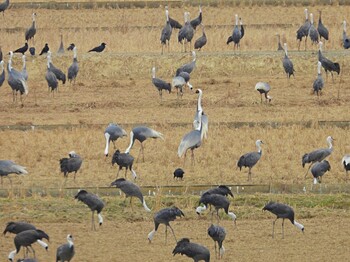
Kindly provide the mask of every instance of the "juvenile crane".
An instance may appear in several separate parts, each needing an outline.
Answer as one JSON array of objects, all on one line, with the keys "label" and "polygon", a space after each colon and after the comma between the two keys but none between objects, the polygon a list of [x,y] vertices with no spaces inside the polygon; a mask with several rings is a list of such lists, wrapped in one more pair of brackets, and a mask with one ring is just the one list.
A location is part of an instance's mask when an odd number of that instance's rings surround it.
[{"label": "juvenile crane", "polygon": [[318,73],[316,78],[313,84],[313,92],[317,94],[318,97],[319,95],[319,94],[322,90],[324,86],[324,81],[322,77],[321,70],[322,65],[320,61],[318,61],[318,65],[317,70]]},{"label": "juvenile crane", "polygon": [[120,151],[118,150],[116,150],[112,158],[112,166],[116,163],[119,167],[117,174],[117,178],[118,176],[120,171],[124,166],[125,168],[125,177],[126,179],[127,170],[129,169],[131,172],[134,179],[138,178],[137,177],[136,173],[132,168],[134,160],[134,157],[132,156],[128,153],[120,153]]},{"label": "juvenile crane", "polygon": [[305,21],[303,25],[298,29],[296,35],[298,41],[299,39],[298,50],[300,50],[300,48],[301,42],[303,37],[305,37],[305,49],[306,51],[307,42],[307,38],[309,33],[309,29],[311,25],[309,20],[308,17],[308,10],[306,9],[304,10],[305,16]]},{"label": "juvenile crane", "polygon": [[329,40],[329,32],[327,28],[323,25],[321,16],[323,11],[319,10],[319,18],[317,30],[319,34],[320,38],[321,41],[323,37],[325,40]]},{"label": "juvenile crane", "polygon": [[179,208],[175,207],[170,207],[172,208],[166,208],[162,209],[156,213],[155,214],[153,218],[154,220],[154,228],[148,235],[148,239],[150,243],[153,239],[156,232],[157,231],[160,224],[164,224],[166,226],[165,233],[165,243],[167,240],[167,228],[169,227],[171,230],[175,239],[177,242],[176,237],[174,231],[170,224],[170,222],[175,220],[178,217],[186,216],[184,214]]},{"label": "juvenile crane", "polygon": [[79,190],[77,194],[75,195],[75,199],[82,202],[88,206],[92,212],[92,229],[96,230],[96,229],[94,221],[94,213],[96,210],[99,221],[99,223],[100,227],[103,223],[103,216],[102,218],[101,212],[103,209],[105,205],[104,203],[97,195],[90,193],[85,190]]},{"label": "juvenile crane", "polygon": [[152,69],[152,81],[153,85],[157,88],[161,101],[162,99],[162,93],[164,89],[170,93],[171,93],[171,84],[166,82],[167,81],[161,80],[163,79],[156,78],[156,69],[154,66]]},{"label": "juvenile crane", "polygon": [[74,256],[75,254],[75,250],[73,240],[73,236],[69,234],[67,236],[67,243],[63,244],[57,248],[56,255],[56,262],[63,262],[67,261],[70,262]]},{"label": "juvenile crane", "polygon": [[21,247],[31,248],[35,258],[35,251],[32,246],[33,243],[37,242],[43,247],[47,250],[48,250],[48,245],[41,239],[47,239],[49,242],[49,237],[44,231],[40,230],[27,230],[26,231],[22,231],[22,232],[17,234],[14,239],[14,243],[16,248],[14,251],[10,252],[8,257],[9,261],[14,261],[14,259],[15,255],[19,253]]},{"label": "juvenile crane", "polygon": [[60,159],[60,169],[63,174],[64,172],[64,177],[67,178],[69,173],[75,172],[74,173],[74,182],[75,180],[76,174],[79,170],[81,166],[83,161],[81,157],[73,151],[72,150],[69,154],[69,158],[64,158]]},{"label": "juvenile crane", "polygon": [[304,154],[302,158],[302,166],[305,167],[305,164],[310,163],[309,167],[305,175],[305,179],[308,173],[308,172],[313,164],[317,162],[320,162],[327,157],[333,152],[333,147],[332,142],[335,140],[330,136],[328,136],[326,140],[329,147],[315,150],[309,153]]},{"label": "juvenile crane", "polygon": [[105,130],[104,133],[106,144],[104,153],[106,157],[108,156],[109,152],[109,145],[112,140],[112,142],[115,150],[115,142],[119,139],[117,138],[122,138],[127,135],[126,131],[118,125],[113,123],[109,123],[109,124]]},{"label": "juvenile crane", "polygon": [[34,37],[36,33],[36,22],[35,17],[36,19],[36,13],[33,13],[32,16],[32,25],[26,30],[25,35],[25,39],[27,42],[31,39],[33,38],[33,43],[34,41]]},{"label": "juvenile crane", "polygon": [[164,135],[159,132],[145,126],[138,126],[134,128],[133,129],[130,133],[130,142],[129,146],[126,150],[125,153],[129,153],[134,144],[135,140],[138,140],[141,144],[140,150],[138,155],[137,160],[142,152],[143,161],[144,163],[144,149],[143,142],[149,138],[157,139],[158,138],[164,140],[163,136]]},{"label": "juvenile crane", "polygon": [[280,35],[278,34],[276,34],[277,38],[278,46],[277,51],[280,51],[284,50],[281,44],[280,39]]},{"label": "juvenile crane", "polygon": [[182,238],[181,240],[177,242],[176,246],[172,252],[174,256],[177,254],[185,255],[190,258],[192,258],[194,262],[197,262],[202,260],[206,262],[210,262],[210,252],[208,248],[199,244],[191,242],[188,238]]},{"label": "juvenile crane", "polygon": [[263,141],[261,140],[257,140],[256,143],[255,143],[258,150],[257,152],[252,152],[242,155],[238,161],[237,166],[238,167],[239,167],[241,171],[242,167],[247,167],[249,168],[248,175],[248,181],[250,181],[252,180],[251,175],[251,170],[257,163],[260,159],[262,154],[262,150],[261,146],[263,143]]},{"label": "juvenile crane", "polygon": [[260,93],[261,99],[261,104],[262,102],[262,95],[264,94],[266,101],[267,102],[271,102],[272,98],[272,97],[267,94],[269,93],[271,89],[270,85],[266,82],[258,82],[255,86],[255,90],[256,90]]},{"label": "juvenile crane", "polygon": [[130,197],[130,202],[132,207],[132,197],[135,197],[139,199],[143,206],[146,211],[149,212],[151,211],[148,207],[143,196],[141,191],[139,187],[135,184],[130,181],[128,181],[123,178],[120,178],[112,182],[110,186],[116,186],[116,188],[118,188],[127,196],[125,197]]},{"label": "juvenile crane", "polygon": [[77,49],[75,46],[73,49],[74,56],[73,54],[73,61],[72,65],[68,68],[68,79],[71,83],[73,81],[75,83],[76,78],[79,71],[79,66],[77,58]]},{"label": "juvenile crane", "polygon": [[166,23],[162,30],[160,39],[162,47],[162,53],[161,51],[162,55],[164,50],[164,45],[168,45],[168,53],[170,50],[170,40],[172,32],[172,27],[169,20],[169,13],[168,9],[165,10],[166,16]]},{"label": "juvenile crane", "polygon": [[293,225],[303,232],[304,232],[304,226],[294,220],[294,210],[289,206],[281,203],[277,203],[270,201],[262,210],[266,210],[276,215],[277,217],[273,222],[272,234],[272,238],[274,238],[274,231],[275,223],[277,219],[282,218],[282,238],[284,238],[284,221],[285,219],[289,219]]},{"label": "juvenile crane", "polygon": [[344,49],[349,49],[350,47],[350,38],[347,36],[346,31],[346,22],[344,19],[343,24],[343,45]]},{"label": "juvenile crane", "polygon": [[330,171],[331,167],[328,161],[326,160],[321,161],[323,162],[317,162],[312,166],[311,171],[312,174],[314,178],[313,183],[314,184],[321,183],[321,177],[328,171]]},{"label": "juvenile crane", "polygon": [[36,227],[33,225],[29,223],[23,222],[16,222],[10,221],[12,222],[8,222],[5,229],[3,233],[3,235],[6,235],[7,232],[14,234],[17,234],[27,230],[36,230]]},{"label": "juvenile crane", "polygon": [[294,72],[295,72],[292,61],[290,60],[288,56],[287,45],[288,44],[284,43],[284,47],[285,55],[282,61],[283,62],[283,66],[285,71],[287,75],[288,80],[292,74],[294,77]]},{"label": "juvenile crane", "polygon": [[346,172],[347,175],[348,173],[348,172],[350,169],[350,155],[348,154],[346,155],[342,158],[342,164],[344,168],[344,169]]},{"label": "juvenile crane", "polygon": [[2,185],[3,181],[2,179],[5,175],[10,181],[12,185],[12,181],[11,178],[7,175],[12,174],[19,174],[17,175],[24,174],[28,174],[28,172],[25,167],[22,166],[17,164],[10,160],[0,160],[0,173],[1,183]]},{"label": "juvenile crane", "polygon": [[223,245],[223,241],[225,240],[226,234],[226,230],[222,227],[218,225],[211,224],[207,231],[209,236],[213,239],[214,242],[215,254],[217,257],[217,251],[216,243],[217,241],[219,250],[219,254],[218,259],[222,258],[225,252],[225,249]]}]

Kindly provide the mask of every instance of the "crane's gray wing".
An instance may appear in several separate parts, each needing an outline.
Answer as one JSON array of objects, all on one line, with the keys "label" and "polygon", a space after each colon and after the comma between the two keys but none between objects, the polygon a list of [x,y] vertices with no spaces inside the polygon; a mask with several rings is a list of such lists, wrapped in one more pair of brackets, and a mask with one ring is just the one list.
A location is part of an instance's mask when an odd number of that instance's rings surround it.
[{"label": "crane's gray wing", "polygon": [[139,187],[133,183],[129,181],[126,181],[120,185],[120,189],[128,196],[132,196],[137,197],[143,204],[143,196]]},{"label": "crane's gray wing", "polygon": [[181,157],[182,157],[187,150],[192,148],[199,147],[201,144],[201,132],[197,130],[192,130],[192,131],[186,134],[181,141],[179,146],[178,149],[178,156]]}]

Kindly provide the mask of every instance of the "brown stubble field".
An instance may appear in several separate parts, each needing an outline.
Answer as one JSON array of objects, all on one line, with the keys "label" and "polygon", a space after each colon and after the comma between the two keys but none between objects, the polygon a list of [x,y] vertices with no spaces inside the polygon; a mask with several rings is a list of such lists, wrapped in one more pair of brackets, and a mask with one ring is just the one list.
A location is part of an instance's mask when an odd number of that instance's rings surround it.
[{"label": "brown stubble field", "polygon": [[[191,76],[193,87],[203,89],[203,107],[210,120],[209,137],[196,152],[196,164],[192,168],[188,158],[184,182],[173,181],[172,174],[175,168],[183,166],[183,160],[178,158],[176,152],[182,136],[192,128],[197,96],[187,90],[182,100],[178,101],[175,92],[164,95],[161,104],[157,92],[151,82],[151,66],[157,66],[157,76],[170,81],[177,67],[191,60],[190,53],[181,53],[181,46],[175,42],[177,31],[173,32],[170,54],[160,55],[159,35],[165,21],[164,8],[154,9],[37,10],[38,35],[35,40],[38,53],[46,41],[54,51],[58,49],[59,34],[63,33],[65,46],[72,42],[77,44],[80,69],[76,85],[61,85],[53,97],[48,94],[45,78],[45,57],[27,58],[30,91],[23,108],[13,103],[10,88],[6,83],[0,88],[0,125],[60,125],[64,127],[22,131],[9,129],[0,131],[0,159],[11,159],[27,167],[31,174],[21,177],[12,176],[14,190],[25,188],[60,188],[64,178],[59,172],[58,160],[73,149],[84,158],[84,162],[75,182],[69,177],[66,187],[108,186],[115,178],[117,169],[110,166],[110,158],[103,157],[104,143],[103,131],[108,122],[120,123],[129,134],[133,126],[144,123],[164,134],[165,140],[145,141],[145,163],[136,163],[135,170],[139,177],[137,183],[141,186],[151,185],[246,184],[247,170],[240,172],[235,167],[240,154],[255,150],[255,139],[261,139],[265,142],[262,159],[253,170],[253,184],[281,183],[311,186],[311,176],[304,181],[305,170],[301,166],[301,156],[312,149],[326,147],[326,137],[331,134],[335,139],[335,150],[329,159],[333,169],[324,176],[324,185],[348,183],[340,162],[343,155],[350,152],[348,128],[338,128],[331,125],[319,126],[317,121],[348,120],[348,104],[350,93],[347,83],[349,79],[349,53],[340,48],[341,22],[350,12],[349,6],[313,6],[308,8],[314,13],[322,8],[324,22],[331,32],[331,40],[326,45],[326,56],[339,62],[344,69],[341,76],[335,76],[335,84],[328,78],[323,95],[319,98],[310,94],[316,73],[316,46],[309,47],[312,51],[296,52],[295,32],[304,19],[302,6],[278,7],[253,7],[203,8],[204,21],[209,39],[208,45],[198,54],[197,67]],[[184,258],[170,256],[175,243],[170,234],[168,244],[164,245],[164,227],[160,228],[153,244],[149,245],[145,237],[152,228],[151,215],[138,210],[135,214],[127,209],[106,210],[106,224],[96,232],[90,232],[90,213],[83,206],[65,198],[57,200],[46,197],[35,196],[26,199],[36,204],[35,208],[40,210],[40,203],[53,201],[58,209],[64,209],[66,202],[79,210],[79,216],[52,211],[35,215],[22,209],[22,196],[3,200],[1,224],[18,219],[28,220],[49,231],[52,238],[51,249],[47,255],[37,246],[38,257],[54,259],[55,246],[65,241],[67,232],[74,232],[78,251],[76,261],[118,261],[116,254],[125,261],[188,261]],[[346,261],[346,247],[349,243],[348,230],[342,226],[349,223],[348,209],[326,212],[321,208],[304,210],[301,221],[307,229],[304,236],[286,221],[286,240],[270,239],[272,216],[260,214],[260,206],[249,215],[243,216],[244,206],[236,211],[240,219],[237,229],[233,229],[232,222],[224,219],[221,223],[229,230],[224,261],[253,261],[259,259],[263,261],[279,261],[283,258],[288,261],[324,261],[330,258],[335,261]],[[25,28],[30,25],[31,10],[8,10],[1,26],[1,45],[4,52],[22,46]],[[188,217],[173,224],[178,237],[186,236],[213,249],[213,244],[205,234],[210,221],[195,218],[192,202],[184,208]],[[276,32],[285,34],[297,76],[287,81],[282,68],[282,53],[276,53]],[[233,52],[233,46],[226,47],[226,40],[232,31],[232,26],[219,27],[233,24],[234,13],[239,13],[246,25],[246,34],[241,43],[241,51]],[[258,81],[267,81],[272,85],[272,104],[260,104],[260,96],[253,88]],[[233,122],[280,122],[282,127],[234,127]],[[72,53],[66,53],[62,56],[53,56],[53,63],[60,68],[68,68],[72,60]],[[13,248],[12,236],[0,240],[0,256],[4,259]],[[107,43],[107,50],[101,54],[86,54],[87,50],[103,41]],[[181,20],[184,9],[174,8],[169,10],[172,17]],[[117,141],[117,147],[123,150],[130,144],[129,137]],[[21,68],[20,55],[14,57],[14,68]],[[188,7],[192,18],[197,16],[197,7]],[[131,152],[136,157],[140,146],[137,142]],[[7,28],[24,28],[14,33],[3,31]],[[11,191],[8,180],[4,179],[3,189]],[[124,214],[119,220],[112,216],[113,211]],[[299,122],[309,121],[311,127],[306,127]],[[175,204],[182,208],[182,202],[175,199]],[[320,240],[315,251],[315,239]],[[108,205],[114,200],[107,197]],[[302,207],[293,205],[298,211]]]}]

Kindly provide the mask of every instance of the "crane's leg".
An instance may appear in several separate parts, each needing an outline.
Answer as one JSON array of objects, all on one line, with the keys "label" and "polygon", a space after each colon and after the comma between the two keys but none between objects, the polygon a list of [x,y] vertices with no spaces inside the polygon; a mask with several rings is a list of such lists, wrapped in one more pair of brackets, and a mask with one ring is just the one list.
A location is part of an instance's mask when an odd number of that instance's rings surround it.
[{"label": "crane's leg", "polygon": [[115,140],[112,141],[114,149],[116,149],[116,147]]},{"label": "crane's leg", "polygon": [[128,168],[126,166],[125,175],[125,179],[126,177]]},{"label": "crane's leg", "polygon": [[122,168],[120,165],[117,173],[117,179],[119,175],[119,173]]},{"label": "crane's leg", "polygon": [[9,175],[7,175],[8,178],[10,182],[10,186],[12,189],[12,181]]},{"label": "crane's leg", "polygon": [[[215,254],[215,258],[217,258],[217,254],[216,241],[214,241],[214,246]],[[220,254],[218,258],[220,259]]]},{"label": "crane's leg", "polygon": [[132,211],[134,211],[133,207],[132,196],[130,198],[130,204]]},{"label": "crane's leg", "polygon": [[140,155],[142,150],[142,142],[141,145],[137,158],[136,162],[140,161],[139,160]]},{"label": "crane's leg", "polygon": [[282,239],[284,239],[284,219],[283,217],[282,224]]},{"label": "crane's leg", "polygon": [[177,242],[177,240],[173,229],[170,225],[169,223],[169,228],[170,228],[174,237],[176,244]]},{"label": "crane's leg", "polygon": [[165,246],[167,243],[167,227],[168,227],[166,224],[165,233]]},{"label": "crane's leg", "polygon": [[74,183],[76,179],[76,175],[77,171],[75,171],[74,174]]},{"label": "crane's leg", "polygon": [[163,52],[164,46],[162,43],[162,49],[161,53],[163,56]]},{"label": "crane's leg", "polygon": [[334,79],[333,72],[331,70],[332,82],[333,83],[334,83]]},{"label": "crane's leg", "polygon": [[191,151],[191,163],[193,167],[195,164],[194,154],[194,150],[192,148]]},{"label": "crane's leg", "polygon": [[187,150],[184,155],[184,160],[183,165],[185,168],[185,165]]},{"label": "crane's leg", "polygon": [[304,180],[306,178],[309,171],[312,165],[312,162],[309,166],[309,167],[304,177]]},{"label": "crane's leg", "polygon": [[218,211],[218,209],[216,209],[217,221],[218,225],[220,220],[220,219]]},{"label": "crane's leg", "polygon": [[168,53],[170,53],[170,43],[169,39],[167,43],[168,47]]},{"label": "crane's leg", "polygon": [[92,221],[91,219],[92,224],[91,228],[92,230],[96,230],[94,222],[94,211],[92,211]]},{"label": "crane's leg", "polygon": [[34,248],[30,245],[29,247],[30,247],[33,253],[34,259],[36,257]]},{"label": "crane's leg", "polygon": [[274,238],[274,232],[275,222],[276,222],[278,218],[276,218],[273,222],[272,234],[272,238]]},{"label": "crane's leg", "polygon": [[142,142],[141,144],[141,148],[142,154],[143,162],[145,162],[144,155],[144,148]]},{"label": "crane's leg", "polygon": [[307,48],[307,35],[305,38],[305,52]]},{"label": "crane's leg", "polygon": [[260,94],[261,96],[261,104],[262,102],[262,94]]}]

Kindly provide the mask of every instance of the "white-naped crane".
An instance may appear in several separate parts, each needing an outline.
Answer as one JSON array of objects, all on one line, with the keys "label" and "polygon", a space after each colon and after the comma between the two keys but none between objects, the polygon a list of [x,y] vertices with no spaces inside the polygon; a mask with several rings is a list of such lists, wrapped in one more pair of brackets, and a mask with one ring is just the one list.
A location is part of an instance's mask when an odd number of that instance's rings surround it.
[{"label": "white-naped crane", "polygon": [[306,51],[307,42],[307,38],[309,33],[309,29],[311,25],[311,24],[308,18],[308,10],[306,9],[304,9],[305,17],[305,21],[301,27],[297,30],[296,37],[298,41],[299,39],[298,50],[300,50],[301,40],[302,42],[303,37],[305,37],[305,49]]},{"label": "white-naped crane", "polygon": [[67,237],[67,243],[61,245],[57,248],[56,253],[56,262],[63,262],[67,261],[70,262],[74,256],[75,254],[75,249],[73,241],[73,236],[70,234],[68,234]]},{"label": "white-naped crane", "polygon": [[326,172],[331,170],[331,167],[328,161],[326,160],[324,160],[320,162],[317,162],[313,165],[311,169],[311,173],[313,176],[314,177],[313,184],[321,183],[321,179]]},{"label": "white-naped crane", "polygon": [[268,95],[269,91],[270,93],[271,87],[267,82],[258,82],[255,86],[255,90],[256,90],[260,93],[261,97],[261,104],[263,99],[262,96],[264,94],[266,101],[267,102],[271,102],[272,98],[272,97]]},{"label": "white-naped crane", "polygon": [[115,142],[119,139],[117,138],[122,138],[127,135],[126,131],[121,127],[117,124],[113,123],[109,123],[104,132],[105,140],[106,140],[106,144],[104,153],[106,157],[109,155],[109,146],[110,142],[112,142],[115,150],[115,147],[116,149]]},{"label": "white-naped crane", "polygon": [[272,234],[272,238],[274,238],[274,231],[275,223],[277,219],[282,218],[282,238],[284,238],[284,220],[286,219],[290,220],[291,223],[304,233],[304,226],[296,221],[295,222],[294,215],[295,217],[294,211],[290,206],[280,203],[278,203],[270,201],[269,203],[264,206],[263,210],[266,210],[276,215],[277,217],[273,222]]},{"label": "white-naped crane", "polygon": [[245,154],[241,156],[237,163],[237,167],[240,168],[241,171],[242,167],[247,167],[249,168],[248,175],[248,181],[251,181],[252,179],[251,174],[252,176],[251,170],[258,162],[260,159],[262,154],[262,150],[261,145],[264,144],[262,140],[256,140],[255,145],[256,143],[257,151],[258,152],[250,152]]},{"label": "white-naped crane", "polygon": [[162,94],[163,90],[168,91],[170,95],[171,91],[171,85],[170,83],[165,81],[161,79],[156,77],[156,69],[154,66],[152,69],[152,81],[153,85],[157,88],[159,95],[159,96],[162,102]]}]

